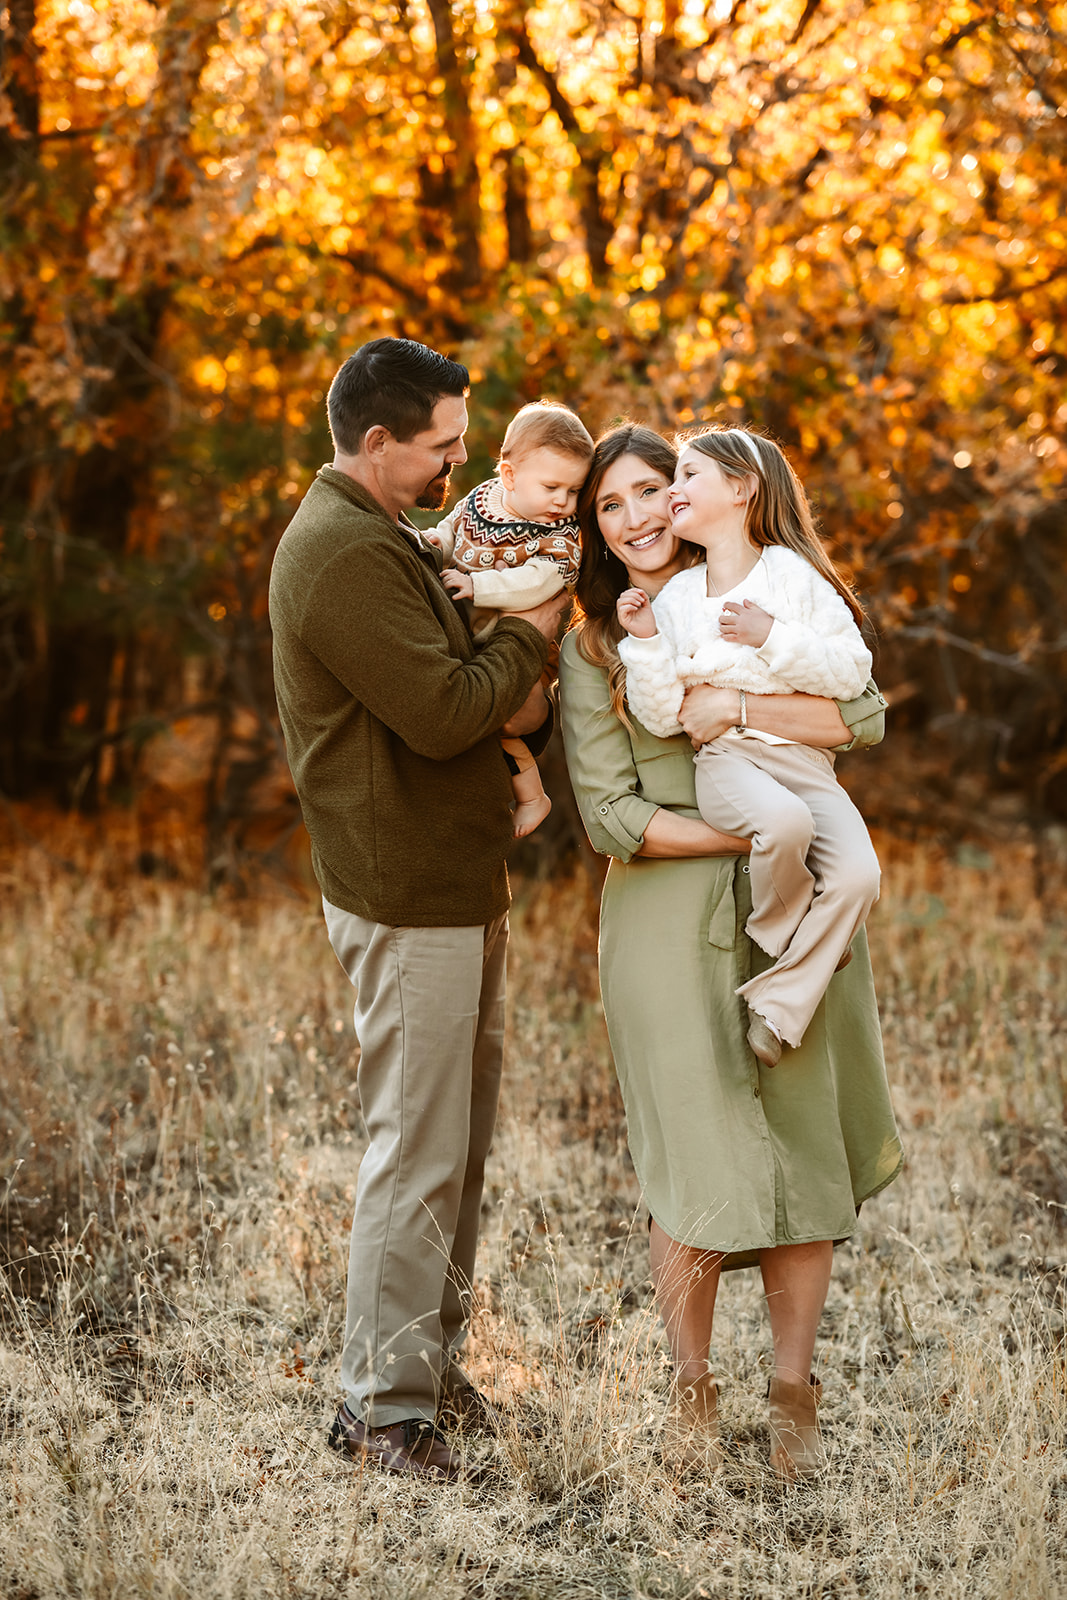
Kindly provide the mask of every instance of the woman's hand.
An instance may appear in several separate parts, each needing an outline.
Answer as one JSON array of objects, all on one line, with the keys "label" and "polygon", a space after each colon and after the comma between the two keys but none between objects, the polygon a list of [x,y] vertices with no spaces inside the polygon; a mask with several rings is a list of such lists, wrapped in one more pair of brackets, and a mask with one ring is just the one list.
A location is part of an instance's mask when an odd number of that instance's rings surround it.
[{"label": "woman's hand", "polygon": [[645,591],[637,588],[631,588],[624,591],[619,597],[617,603],[617,613],[620,623],[630,636],[640,638],[654,638],[658,632],[649,597]]},{"label": "woman's hand", "polygon": [[765,643],[774,621],[772,616],[752,601],[745,599],[741,604],[725,600],[719,622],[720,636],[732,643],[757,647]]},{"label": "woman's hand", "polygon": [[737,690],[697,683],[686,691],[678,717],[679,722],[696,750],[719,737],[740,722],[740,698]]}]

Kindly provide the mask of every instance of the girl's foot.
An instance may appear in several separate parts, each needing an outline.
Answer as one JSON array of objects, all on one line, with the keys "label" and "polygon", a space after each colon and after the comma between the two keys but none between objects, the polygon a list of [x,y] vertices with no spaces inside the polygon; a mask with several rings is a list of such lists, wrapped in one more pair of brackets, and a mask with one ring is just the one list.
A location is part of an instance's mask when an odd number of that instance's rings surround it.
[{"label": "girl's foot", "polygon": [[514,838],[522,838],[533,832],[540,823],[544,821],[551,811],[552,803],[546,794],[542,793],[537,799],[517,802],[513,810]]},{"label": "girl's foot", "polygon": [[782,1040],[770,1023],[756,1012],[750,1010],[750,1023],[747,1035],[747,1041],[754,1054],[767,1068],[773,1068],[778,1064],[782,1053]]}]

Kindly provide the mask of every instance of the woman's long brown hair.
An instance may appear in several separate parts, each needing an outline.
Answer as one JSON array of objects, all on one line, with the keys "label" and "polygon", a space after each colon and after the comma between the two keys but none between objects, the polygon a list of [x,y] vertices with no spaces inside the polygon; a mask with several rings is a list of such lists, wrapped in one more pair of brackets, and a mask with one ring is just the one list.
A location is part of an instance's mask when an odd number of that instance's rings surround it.
[{"label": "woman's long brown hair", "polygon": [[804,557],[845,600],[859,628],[863,626],[864,612],[855,594],[830,560],[817,533],[807,496],[794,470],[776,443],[747,429],[713,426],[677,437],[678,449],[693,448],[717,462],[723,472],[735,479],[756,478],[758,488],[749,501],[746,512],[745,533],[760,550],[770,545],[783,545]]},{"label": "woman's long brown hair", "polygon": [[677,462],[677,453],[671,444],[649,427],[626,421],[609,430],[597,441],[590,469],[579,496],[577,512],[582,534],[582,553],[575,593],[577,604],[572,624],[583,657],[607,675],[612,710],[628,726],[625,704],[625,668],[618,654],[618,644],[625,633],[617,618],[616,601],[631,582],[624,563],[606,547],[597,519],[596,501],[604,475],[620,458],[631,453],[672,482]]}]

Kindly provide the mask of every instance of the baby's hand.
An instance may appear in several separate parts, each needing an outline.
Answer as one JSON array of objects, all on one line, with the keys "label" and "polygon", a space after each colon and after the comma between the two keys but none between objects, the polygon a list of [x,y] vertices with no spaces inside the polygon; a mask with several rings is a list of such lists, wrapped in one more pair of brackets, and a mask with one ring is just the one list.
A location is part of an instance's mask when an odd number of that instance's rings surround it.
[{"label": "baby's hand", "polygon": [[725,600],[719,622],[720,632],[723,638],[734,643],[758,647],[765,643],[775,619],[754,602],[746,599],[741,604]]},{"label": "baby's hand", "polygon": [[474,596],[472,575],[449,567],[441,571],[442,582],[453,597],[473,600]]},{"label": "baby's hand", "polygon": [[639,638],[650,638],[656,636],[658,631],[648,595],[640,589],[630,588],[620,595],[617,602],[617,613],[620,623],[629,635]]},{"label": "baby's hand", "polygon": [[438,549],[443,549],[443,542],[441,537],[434,532],[422,532],[422,537],[424,542]]}]

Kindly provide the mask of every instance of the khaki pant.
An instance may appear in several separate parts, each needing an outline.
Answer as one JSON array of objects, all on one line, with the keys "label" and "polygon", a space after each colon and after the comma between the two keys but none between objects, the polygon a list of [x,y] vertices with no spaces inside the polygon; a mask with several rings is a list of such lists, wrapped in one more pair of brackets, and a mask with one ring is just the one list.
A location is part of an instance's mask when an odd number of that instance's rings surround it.
[{"label": "khaki pant", "polygon": [[466,1338],[485,1163],[495,1124],[502,1062],[507,917],[486,926],[435,928],[384,926],[323,903],[330,943],[357,991],[353,1018],[361,1049],[357,1084],[370,1142],[359,1169],[350,1248],[345,1338],[340,1375],[351,1411],[374,1427],[436,1414],[445,1364]]},{"label": "khaki pant", "polygon": [[879,895],[880,868],[862,816],[834,777],[831,757],[824,751],[797,744],[772,745],[728,735],[702,747],[695,758],[697,801],[703,819],[721,831],[752,839],[750,870],[753,911],[745,927],[749,937],[776,960],[773,966],[738,989],[751,1008],[776,1027],[787,1044],[799,1045],[839,962]]}]

